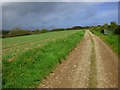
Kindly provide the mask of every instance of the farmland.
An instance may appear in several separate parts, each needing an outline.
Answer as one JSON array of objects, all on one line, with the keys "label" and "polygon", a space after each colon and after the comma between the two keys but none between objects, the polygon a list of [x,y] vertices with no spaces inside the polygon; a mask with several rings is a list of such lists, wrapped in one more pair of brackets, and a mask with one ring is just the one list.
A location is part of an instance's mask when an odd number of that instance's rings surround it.
[{"label": "farmland", "polygon": [[61,32],[54,32],[41,34],[26,36],[19,37],[13,38],[6,38],[2,40],[3,42],[2,41],[3,45],[2,47],[3,51],[3,60],[9,60],[14,58],[27,50],[33,48],[38,48],[44,45],[45,45],[51,41],[56,41],[54,40],[64,38],[66,37],[76,33],[77,32],[79,31],[70,31],[68,34],[67,31],[63,31]]},{"label": "farmland", "polygon": [[75,47],[77,43],[79,43],[82,38],[84,35],[84,31],[80,30],[72,30],[68,31],[65,31],[53,32],[41,34],[25,36],[12,38],[7,38],[3,39],[3,86],[4,88],[8,88],[17,87],[15,88],[24,87],[34,87],[39,83],[60,63],[61,63],[61,60],[65,59],[69,52]]},{"label": "farmland", "polygon": [[119,63],[120,51],[119,46],[120,48],[119,40],[120,36],[120,24],[117,19],[119,15],[118,11],[120,11],[120,3],[116,2],[76,2],[76,1],[69,3],[69,0],[64,1],[59,0],[59,2],[48,2],[43,0],[43,2],[3,2],[4,3],[0,3],[1,7],[2,15],[1,19],[2,26],[1,24],[0,49],[0,75],[1,79],[0,82],[2,83],[0,86],[1,89],[10,89],[8,88],[15,89],[27,89],[37,88],[41,90],[45,88],[48,89],[52,89],[56,88],[61,89],[67,88],[69,89],[84,88],[93,90],[99,88],[117,89],[120,86],[119,81]]}]

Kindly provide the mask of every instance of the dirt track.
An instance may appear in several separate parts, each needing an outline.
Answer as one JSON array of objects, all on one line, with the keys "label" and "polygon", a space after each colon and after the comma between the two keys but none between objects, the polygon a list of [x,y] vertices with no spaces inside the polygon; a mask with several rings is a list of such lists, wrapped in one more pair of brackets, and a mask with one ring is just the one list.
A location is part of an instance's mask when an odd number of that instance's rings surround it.
[{"label": "dirt track", "polygon": [[[93,88],[117,88],[118,86],[118,59],[116,54],[99,38],[91,33],[89,30],[87,30],[83,39],[72,52],[68,55],[67,59],[62,62],[63,63],[59,65],[55,71],[48,76],[46,80],[42,81],[44,82],[37,87],[41,88],[91,88],[91,86],[90,82],[91,83],[95,84],[92,87]],[[92,66],[93,68],[94,66],[95,70],[91,69]],[[92,62],[92,60],[94,60],[94,64],[90,62]],[[93,72],[94,70],[94,73],[90,73]],[[92,52],[94,51],[95,53]],[[97,78],[92,78],[95,77]]]}]

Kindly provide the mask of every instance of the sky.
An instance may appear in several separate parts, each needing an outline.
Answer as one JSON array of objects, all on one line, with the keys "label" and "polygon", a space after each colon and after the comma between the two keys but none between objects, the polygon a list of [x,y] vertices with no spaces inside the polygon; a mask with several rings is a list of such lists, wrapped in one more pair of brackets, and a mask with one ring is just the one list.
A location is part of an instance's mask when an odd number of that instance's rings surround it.
[{"label": "sky", "polygon": [[2,4],[2,29],[7,30],[9,30],[18,27],[24,29],[32,30],[37,29],[41,29],[45,28],[47,29],[62,28],[66,28],[76,26],[89,26],[98,25],[102,25],[106,23],[110,23],[112,21],[118,22],[118,3],[116,2],[6,2]]}]

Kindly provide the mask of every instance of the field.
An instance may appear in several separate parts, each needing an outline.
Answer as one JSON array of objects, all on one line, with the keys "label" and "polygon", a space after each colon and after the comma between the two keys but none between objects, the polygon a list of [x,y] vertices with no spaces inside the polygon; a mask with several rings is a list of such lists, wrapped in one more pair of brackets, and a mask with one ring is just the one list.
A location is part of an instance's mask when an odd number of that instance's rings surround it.
[{"label": "field", "polygon": [[2,52],[3,66],[3,83],[2,83],[4,88],[19,88],[24,87],[22,88],[29,87],[36,87],[36,85],[40,83],[43,79],[44,78],[51,73],[58,64],[61,63],[61,60],[65,59],[69,52],[75,47],[77,43],[79,43],[82,38],[84,35],[84,30],[73,30],[69,31],[66,31],[52,32],[41,34],[25,36],[18,37],[12,38],[7,38],[3,39],[3,48]]},{"label": "field", "polygon": [[[38,48],[44,45],[45,45],[51,41],[56,41],[54,40],[64,38],[66,37],[76,33],[77,32],[79,31],[70,31],[69,33],[66,31],[62,31],[60,32],[54,32],[41,34],[35,35],[25,36],[13,38],[6,38],[2,40],[3,42],[2,41],[3,45],[2,47],[3,51],[3,60],[6,60],[10,61],[14,59],[14,58],[18,56],[22,53],[29,49]],[[62,34],[62,38],[61,36]]]},{"label": "field", "polygon": [[120,49],[117,47],[120,47],[120,44],[117,43],[120,41],[118,41],[120,37],[119,35],[113,35],[115,34],[111,35],[105,35],[97,31],[93,31],[95,30],[91,31],[96,35],[98,36],[104,41],[117,53],[118,53],[119,56],[120,54]]}]

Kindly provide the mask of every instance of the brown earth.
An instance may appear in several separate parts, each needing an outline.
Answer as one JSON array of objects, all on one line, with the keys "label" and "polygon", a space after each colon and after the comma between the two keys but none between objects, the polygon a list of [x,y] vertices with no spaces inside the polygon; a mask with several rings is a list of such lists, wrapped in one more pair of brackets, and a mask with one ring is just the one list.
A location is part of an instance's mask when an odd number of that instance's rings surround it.
[{"label": "brown earth", "polygon": [[[88,30],[87,29],[85,35],[83,39],[76,47],[68,56],[54,71],[54,72],[49,75],[38,87],[41,88],[90,88],[90,83],[93,82],[89,80],[94,80],[90,78],[91,72],[91,67],[93,63],[91,63],[91,61],[93,58],[93,56],[95,56],[96,64],[95,69],[96,67],[96,74],[94,75],[96,78],[93,83],[96,83],[95,87],[92,88],[117,88],[118,86],[118,60],[117,55],[113,52],[109,46],[104,43],[101,39],[93,34]],[[95,52],[95,55],[93,52],[93,48]]]}]

